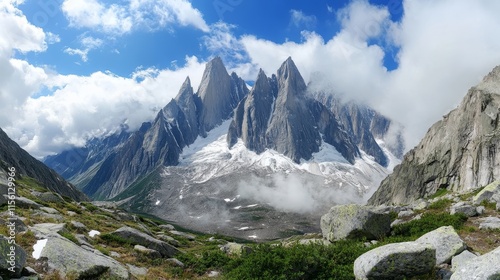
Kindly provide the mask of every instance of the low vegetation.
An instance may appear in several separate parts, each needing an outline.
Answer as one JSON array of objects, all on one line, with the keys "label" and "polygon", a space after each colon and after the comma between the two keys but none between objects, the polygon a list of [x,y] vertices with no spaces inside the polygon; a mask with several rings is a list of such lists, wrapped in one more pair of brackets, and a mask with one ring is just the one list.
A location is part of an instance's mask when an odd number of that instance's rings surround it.
[{"label": "low vegetation", "polygon": [[[396,242],[412,241],[424,234],[440,227],[451,225],[462,234],[476,235],[483,233],[462,214],[449,215],[448,208],[452,203],[451,199],[443,198],[431,204],[422,214],[420,218],[393,227],[391,235],[380,240],[376,244],[372,244],[363,239],[342,241],[338,241],[327,246],[317,243],[304,245],[299,242],[304,236],[298,236],[284,240],[259,244],[247,243],[245,245],[251,248],[251,252],[240,256],[228,255],[218,247],[234,239],[218,235],[214,236],[197,234],[194,241],[173,236],[179,243],[179,248],[186,253],[176,256],[185,266],[178,266],[165,259],[153,259],[135,251],[133,245],[126,240],[109,233],[124,225],[131,226],[140,229],[145,228],[154,233],[161,232],[169,236],[169,232],[157,226],[163,222],[153,217],[140,216],[136,222],[119,220],[115,215],[90,203],[77,203],[66,200],[59,202],[43,202],[31,193],[34,189],[39,192],[47,192],[32,180],[24,179],[19,182],[19,194],[43,205],[58,210],[64,217],[68,230],[60,234],[77,244],[76,234],[81,234],[82,230],[71,226],[69,222],[73,220],[85,224],[88,230],[100,230],[101,235],[89,239],[89,243],[102,253],[115,258],[119,262],[148,268],[148,274],[137,279],[207,279],[209,271],[218,271],[223,279],[353,279],[353,264],[355,259],[364,253],[378,246]],[[18,240],[20,244],[29,254],[28,264],[36,268],[36,261],[31,257],[32,247],[37,241],[32,232],[28,231]],[[28,226],[47,221],[47,219],[36,215],[34,210],[18,208],[16,214],[26,218],[24,222]],[[57,273],[45,274],[44,279],[62,279]],[[490,211],[495,211],[493,204],[485,202],[483,206]],[[0,225],[0,233],[6,233],[6,225]],[[441,191],[436,197],[444,196],[447,191]],[[393,220],[397,218],[397,212],[390,215]],[[109,279],[109,276],[104,276],[100,279]]]}]

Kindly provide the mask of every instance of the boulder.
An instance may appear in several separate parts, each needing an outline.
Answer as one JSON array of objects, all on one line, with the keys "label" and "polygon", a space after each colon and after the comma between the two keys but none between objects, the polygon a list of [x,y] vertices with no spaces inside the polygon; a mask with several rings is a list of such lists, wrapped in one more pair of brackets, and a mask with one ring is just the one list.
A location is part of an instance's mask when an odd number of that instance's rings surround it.
[{"label": "boulder", "polygon": [[180,243],[172,237],[164,234],[159,234],[158,236],[157,234],[157,238],[170,244],[177,247],[180,246]]},{"label": "boulder", "polygon": [[352,204],[350,205],[340,205],[332,207],[329,212],[321,217],[321,228],[323,237],[329,241],[333,241],[353,237],[365,237],[368,239],[377,239],[387,235],[390,231],[391,220],[389,214],[385,214],[377,212],[371,207]]},{"label": "boulder", "polygon": [[403,218],[412,216],[414,213],[414,211],[410,210],[404,210],[406,211],[402,211],[398,213],[398,218]]},{"label": "boulder", "polygon": [[72,220],[70,223],[73,228],[81,232],[86,231],[87,231],[87,227],[82,223],[77,221]]},{"label": "boulder", "polygon": [[177,259],[175,258],[170,258],[166,260],[168,261],[166,262],[168,262],[174,266],[183,267],[186,265]]},{"label": "boulder", "polygon": [[86,250],[70,241],[57,235],[53,235],[47,238],[47,242],[41,251],[40,255],[40,259],[46,259],[49,269],[57,271],[64,277],[68,274],[70,274],[78,279],[99,279],[99,276],[106,272],[114,279],[129,279],[128,269],[112,258]]},{"label": "boulder", "polygon": [[175,227],[173,225],[167,224],[162,224],[164,225],[159,225],[159,228],[170,230],[175,230]]},{"label": "boulder", "polygon": [[476,206],[476,211],[478,215],[481,215],[485,213],[486,209],[484,206],[478,206],[477,208]]},{"label": "boulder", "polygon": [[139,267],[129,264],[127,264],[127,266],[131,274],[136,277],[143,277],[147,275],[148,271],[148,269],[144,267]]},{"label": "boulder", "polygon": [[479,220],[480,222],[479,229],[500,229],[500,218],[496,217],[487,217]]},{"label": "boulder", "polygon": [[456,271],[458,268],[462,266],[469,261],[478,257],[474,254],[466,250],[461,253],[460,254],[453,257],[451,263],[452,267],[452,271]]},{"label": "boulder", "polygon": [[451,214],[462,213],[468,217],[472,217],[478,215],[478,214],[477,210],[475,206],[469,205],[463,202],[459,202],[451,206],[450,213]]},{"label": "boulder", "polygon": [[157,239],[151,236],[136,229],[130,227],[124,226],[109,234],[120,237],[126,240],[135,245],[141,245],[146,246],[151,249],[158,251],[163,257],[172,257],[181,252],[178,249],[171,245],[163,241]]},{"label": "boulder", "polygon": [[[9,239],[2,235],[0,235],[0,277],[20,277],[23,269],[26,263],[27,255],[23,248],[15,244],[11,244],[13,239]],[[15,250],[10,250],[13,248]]]},{"label": "boulder", "polygon": [[253,250],[249,247],[245,245],[231,242],[229,242],[221,247],[221,251],[222,251],[229,255],[241,256],[243,254],[248,254],[252,252]]},{"label": "boulder", "polygon": [[453,275],[452,274],[451,280],[469,280],[478,279],[476,280],[485,279],[500,279],[500,246],[498,248],[488,253],[478,257],[472,259],[463,264],[458,267]]},{"label": "boulder", "polygon": [[41,193],[36,196],[42,201],[45,202],[60,203],[64,202],[64,200],[61,196],[51,192],[44,192],[46,193]]},{"label": "boulder", "polygon": [[439,265],[444,263],[448,263],[451,261],[452,257],[460,253],[466,249],[466,245],[457,233],[452,226],[443,226],[433,231],[426,233],[419,238],[414,242],[421,243],[426,243],[431,245],[436,251],[436,264]]},{"label": "boulder", "polygon": [[40,224],[36,224],[28,228],[34,233],[36,238],[39,239],[43,239],[53,235],[58,234],[64,232],[68,231],[67,230],[64,223],[59,224],[49,223],[44,223]]},{"label": "boulder", "polygon": [[17,196],[15,200],[16,206],[21,208],[30,209],[38,209],[42,206],[41,205],[27,198],[23,197]]},{"label": "boulder", "polygon": [[40,207],[40,210],[44,211],[45,213],[52,214],[59,214],[61,213],[57,210],[53,208],[47,207]]},{"label": "boulder", "polygon": [[357,280],[368,279],[397,279],[410,278],[416,276],[423,275],[432,272],[436,263],[436,250],[432,245],[424,243],[412,242],[404,242],[390,244],[378,247],[365,253],[357,258],[354,263],[354,273]]},{"label": "boulder", "polygon": [[500,193],[500,181],[496,181],[492,183],[491,183],[485,187],[477,194],[472,198],[472,202],[477,205],[484,201],[488,201],[493,195],[498,194]]},{"label": "boulder", "polygon": [[161,258],[162,256],[158,251],[151,249],[145,247],[141,245],[135,245],[134,248],[134,250],[143,254],[149,257],[154,259]]},{"label": "boulder", "polygon": [[422,210],[426,209],[429,205],[429,201],[428,203],[425,199],[419,199],[417,200],[411,204],[411,208],[416,211]]},{"label": "boulder", "polygon": [[195,236],[187,233],[174,230],[169,231],[171,234],[186,238],[186,239],[191,240],[195,240]]}]

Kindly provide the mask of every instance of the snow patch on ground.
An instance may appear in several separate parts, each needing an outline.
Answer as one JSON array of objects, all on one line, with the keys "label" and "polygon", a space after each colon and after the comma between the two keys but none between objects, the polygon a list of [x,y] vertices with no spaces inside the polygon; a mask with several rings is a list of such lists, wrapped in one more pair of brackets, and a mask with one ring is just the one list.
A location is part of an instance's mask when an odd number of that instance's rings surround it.
[{"label": "snow patch on ground", "polygon": [[33,244],[33,248],[34,250],[32,254],[32,257],[37,260],[40,258],[42,251],[46,245],[48,239],[40,239],[42,240],[38,240],[34,246]]},{"label": "snow patch on ground", "polygon": [[91,230],[88,234],[89,236],[93,238],[94,237],[97,235],[98,235],[102,234],[98,231],[96,230]]}]

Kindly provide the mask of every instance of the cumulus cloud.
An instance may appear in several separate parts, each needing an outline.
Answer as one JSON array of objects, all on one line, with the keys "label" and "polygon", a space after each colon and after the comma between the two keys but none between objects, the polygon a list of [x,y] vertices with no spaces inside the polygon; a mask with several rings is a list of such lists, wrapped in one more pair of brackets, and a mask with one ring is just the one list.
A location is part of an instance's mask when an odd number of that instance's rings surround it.
[{"label": "cumulus cloud", "polygon": [[149,0],[131,0],[126,4],[115,4],[107,5],[98,0],[90,0],[86,1],[74,0],[64,0],[62,6],[62,10],[72,26],[80,28],[86,28],[95,29],[107,33],[119,35],[130,32],[135,28],[142,28],[153,30],[168,28],[173,24],[177,24],[183,26],[192,26],[205,32],[209,32],[209,28],[204,20],[200,11],[192,7],[191,3],[186,0],[163,0],[159,1]]},{"label": "cumulus cloud", "polygon": [[82,49],[77,49],[68,47],[64,49],[64,52],[70,55],[76,55],[80,56],[83,62],[87,62],[88,60],[88,53],[92,50],[96,49],[102,46],[104,42],[101,39],[95,38],[91,36],[84,36],[80,38],[80,42],[82,46]]},{"label": "cumulus cloud", "polygon": [[[292,56],[306,81],[316,80],[319,89],[339,94],[346,98],[366,103],[387,116],[402,123],[405,127],[405,138],[408,148],[412,148],[421,139],[428,128],[444,114],[458,105],[468,89],[474,85],[496,65],[500,64],[500,37],[494,36],[500,29],[500,3],[489,1],[445,0],[437,2],[429,0],[411,0],[403,1],[404,14],[400,22],[391,22],[389,15],[389,7],[371,5],[367,0],[356,0],[335,13],[343,28],[333,37],[326,40],[317,33],[302,31],[303,40],[299,43],[293,42],[277,43],[248,34],[238,39],[250,61],[242,65],[247,69],[263,68],[266,73],[273,73],[288,56]],[[384,57],[389,54],[387,50],[398,49],[397,58],[398,68],[389,72],[384,65]]]},{"label": "cumulus cloud", "polygon": [[108,72],[96,72],[88,76],[64,75],[50,75],[42,82],[53,94],[36,98],[31,97],[18,108],[19,113],[5,129],[9,135],[34,156],[41,157],[58,152],[73,146],[83,146],[89,138],[103,136],[119,130],[124,124],[132,131],[137,130],[143,122],[153,119],[157,112],[171,100],[176,95],[184,80],[190,75],[195,90],[200,82],[205,63],[194,57],[186,57],[186,63],[182,68],[170,69],[139,69],[130,77],[121,77]]},{"label": "cumulus cloud", "polygon": [[317,18],[313,15],[307,15],[302,12],[303,11],[292,9],[290,12],[291,19],[290,20],[290,24],[293,26],[302,28],[303,27],[310,29],[315,27],[317,20]]}]

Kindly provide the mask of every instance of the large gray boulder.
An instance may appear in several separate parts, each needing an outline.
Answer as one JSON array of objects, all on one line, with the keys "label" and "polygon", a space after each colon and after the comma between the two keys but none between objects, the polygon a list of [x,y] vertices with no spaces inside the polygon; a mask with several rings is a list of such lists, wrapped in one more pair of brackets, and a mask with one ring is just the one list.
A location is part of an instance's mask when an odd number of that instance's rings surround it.
[{"label": "large gray boulder", "polygon": [[416,240],[417,243],[430,244],[436,251],[436,263],[437,265],[451,262],[452,257],[460,253],[466,249],[466,245],[457,233],[452,226],[444,226],[425,234]]},{"label": "large gray boulder", "polygon": [[473,203],[475,204],[479,204],[484,201],[488,201],[496,194],[500,194],[500,181],[496,181],[492,183],[491,183],[485,187],[478,193],[472,198]]},{"label": "large gray boulder", "polygon": [[454,214],[461,213],[468,217],[478,216],[477,207],[468,204],[464,202],[459,202],[451,206],[450,210],[450,214]]},{"label": "large gray boulder", "polygon": [[469,261],[478,257],[474,254],[466,250],[461,253],[460,254],[453,257],[451,263],[452,267],[451,269],[452,271],[456,271],[457,269],[465,264]]},{"label": "large gray boulder", "polygon": [[484,280],[482,279],[491,280],[500,279],[500,246],[498,248],[488,253],[478,257],[470,260],[464,264],[458,267],[454,274],[452,275],[451,280]]},{"label": "large gray boulder", "polygon": [[112,258],[86,250],[70,241],[56,234],[53,234],[47,237],[47,242],[41,251],[40,256],[40,260],[46,259],[49,269],[57,271],[64,277],[69,274],[76,276],[77,279],[97,279],[103,274],[107,272],[114,279],[129,279],[129,274],[127,268]]},{"label": "large gray boulder", "polygon": [[135,245],[141,245],[157,251],[164,257],[170,258],[182,252],[170,244],[163,241],[157,239],[151,236],[136,229],[130,227],[124,226],[109,234],[120,237],[126,240]]},{"label": "large gray boulder", "polygon": [[400,279],[427,274],[433,270],[436,263],[435,255],[436,251],[432,245],[423,243],[411,242],[404,242],[402,243],[395,243],[382,246],[369,251],[357,258],[354,263],[354,272],[356,279],[360,280],[369,279]]},{"label": "large gray boulder", "polygon": [[323,237],[329,241],[333,241],[343,239],[355,237],[365,237],[369,239],[377,239],[387,235],[390,231],[390,226],[391,222],[389,214],[385,214],[377,212],[371,207],[364,206],[353,204],[348,205],[340,205],[332,207],[329,212],[321,217],[321,228]]},{"label": "large gray boulder", "polygon": [[496,217],[487,217],[479,220],[480,222],[479,228],[482,229],[500,229],[500,218]]},{"label": "large gray boulder", "polygon": [[[17,277],[21,276],[21,272],[26,264],[27,255],[23,248],[15,244],[12,244],[12,239],[9,239],[2,235],[0,235],[0,277]],[[14,250],[11,250],[11,247],[14,247]]]}]

